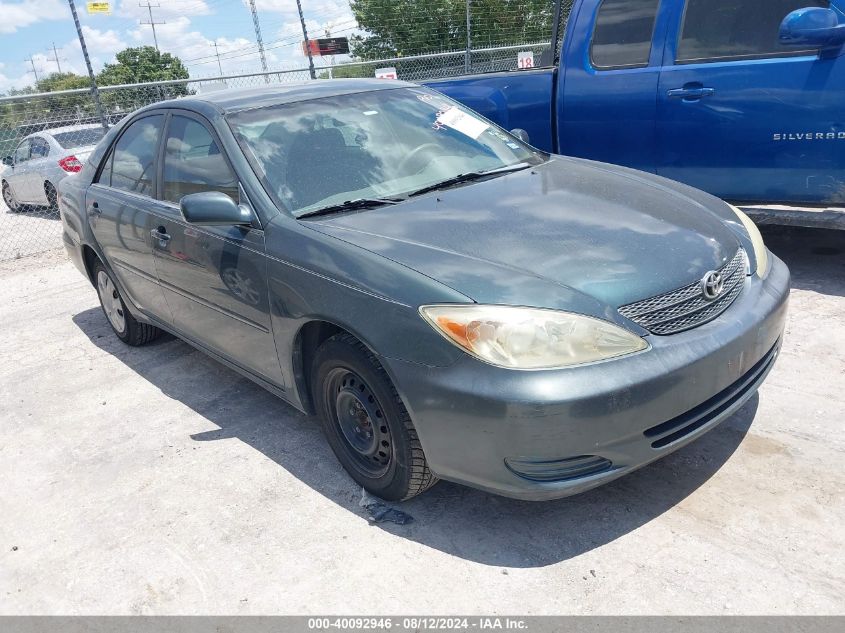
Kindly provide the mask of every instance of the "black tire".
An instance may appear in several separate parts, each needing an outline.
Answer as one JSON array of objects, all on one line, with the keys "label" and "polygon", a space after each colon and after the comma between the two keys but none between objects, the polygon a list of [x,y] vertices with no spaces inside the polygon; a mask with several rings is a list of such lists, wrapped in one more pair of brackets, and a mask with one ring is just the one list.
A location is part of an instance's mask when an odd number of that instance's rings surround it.
[{"label": "black tire", "polygon": [[439,481],[431,472],[411,419],[390,379],[375,357],[360,341],[348,334],[338,334],[325,341],[316,352],[312,368],[311,384],[314,403],[329,444],[340,462],[355,481],[370,493],[388,501],[406,500],[425,491]]},{"label": "black tire", "polygon": [[2,183],[2,194],[3,200],[10,212],[15,213],[22,211],[23,207],[17,202],[8,183],[4,180]]},{"label": "black tire", "polygon": [[58,211],[58,196],[57,191],[54,185],[48,181],[44,185],[45,196],[46,196],[48,203],[48,208],[50,212],[57,213]]},{"label": "black tire", "polygon": [[[93,271],[95,287],[98,293],[103,311],[113,331],[120,340],[131,346],[139,346],[144,345],[158,338],[163,333],[160,329],[148,324],[137,321],[129,311],[111,275],[99,260],[95,265]],[[108,279],[108,284],[103,283],[102,274]]]}]

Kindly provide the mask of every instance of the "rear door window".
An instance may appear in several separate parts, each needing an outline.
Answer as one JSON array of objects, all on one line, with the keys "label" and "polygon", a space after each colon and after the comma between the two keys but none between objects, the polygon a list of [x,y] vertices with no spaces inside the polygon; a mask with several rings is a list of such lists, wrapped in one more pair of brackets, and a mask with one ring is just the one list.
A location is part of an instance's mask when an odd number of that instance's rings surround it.
[{"label": "rear door window", "polygon": [[687,0],[676,58],[677,62],[698,62],[702,61],[798,55],[807,53],[779,45],[778,37],[780,24],[788,13],[801,8],[810,7],[828,8],[830,3],[826,0]]},{"label": "rear door window", "polygon": [[95,128],[86,128],[78,130],[54,134],[53,136],[62,148],[67,149],[95,145],[102,139],[105,134],[105,130],[100,126]]},{"label": "rear door window", "polygon": [[112,163],[111,186],[117,189],[150,196],[154,195],[155,161],[164,115],[153,115],[137,120],[130,125],[117,141],[113,150],[114,154]]},{"label": "rear door window", "polygon": [[45,139],[38,137],[33,137],[31,140],[31,158],[34,159],[47,157],[49,155],[50,147]]},{"label": "rear door window", "polygon": [[650,54],[659,0],[603,0],[599,8],[594,29],[590,51],[592,66],[598,69],[611,69],[647,66]]},{"label": "rear door window", "polygon": [[238,203],[238,182],[213,136],[203,124],[191,118],[174,115],[170,122],[166,141],[163,176],[163,198],[171,202],[178,203],[183,196],[198,192],[213,191],[225,193]]},{"label": "rear door window", "polygon": [[15,158],[15,164],[19,164],[28,161],[30,158],[31,142],[28,138],[21,143],[19,145],[15,151],[14,160]]}]

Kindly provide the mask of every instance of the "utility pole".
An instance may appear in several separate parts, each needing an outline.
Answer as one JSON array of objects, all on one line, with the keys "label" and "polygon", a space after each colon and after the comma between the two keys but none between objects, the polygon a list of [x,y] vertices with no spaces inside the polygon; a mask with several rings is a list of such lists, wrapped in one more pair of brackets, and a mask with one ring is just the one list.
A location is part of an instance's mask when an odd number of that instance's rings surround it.
[{"label": "utility pole", "polygon": [[95,78],[82,31],[75,5],[73,0],[68,0],[77,32],[86,65],[91,85],[91,95],[95,105],[95,109],[104,130],[108,132],[108,124],[104,116],[97,86]]},{"label": "utility pole", "polygon": [[465,63],[465,71],[469,73],[471,66],[471,0],[466,0],[466,40]]},{"label": "utility pole", "polygon": [[215,49],[215,54],[217,58],[219,71],[221,78],[223,74],[221,62],[220,55],[216,41],[212,41],[212,45]]},{"label": "utility pole", "polygon": [[62,73],[60,62],[57,50],[54,41],[52,44],[52,49],[54,53],[54,59],[58,69],[58,73]]},{"label": "utility pole", "polygon": [[[263,71],[266,73],[268,70],[265,53],[258,16],[255,4],[255,0],[249,0],[250,10],[252,15],[256,37],[256,41],[259,49],[260,59]],[[269,76],[265,74],[265,82],[269,83]]]},{"label": "utility pole", "polygon": [[304,39],[305,47],[309,63],[309,70],[311,79],[316,79],[315,69],[312,56],[308,34],[305,21],[301,3],[301,0],[296,0],[302,30]]},{"label": "utility pole", "polygon": [[28,61],[31,63],[32,69],[31,71],[26,71],[28,72],[32,72],[34,75],[36,84],[39,82],[38,73],[35,66],[33,57],[31,55],[30,58],[25,59],[24,61]]},{"label": "utility pole", "polygon": [[145,5],[139,1],[139,7],[148,9],[149,15],[149,21],[139,21],[139,24],[144,25],[151,25],[156,50],[159,52],[155,27],[157,25],[166,24],[166,21],[157,22],[153,19],[152,8],[160,8],[160,3],[153,4],[148,0]]}]

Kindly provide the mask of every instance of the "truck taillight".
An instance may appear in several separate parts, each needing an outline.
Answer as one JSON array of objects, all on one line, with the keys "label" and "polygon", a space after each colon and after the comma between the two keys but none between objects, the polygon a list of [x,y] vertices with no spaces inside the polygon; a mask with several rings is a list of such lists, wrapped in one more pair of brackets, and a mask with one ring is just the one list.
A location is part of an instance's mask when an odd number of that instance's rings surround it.
[{"label": "truck taillight", "polygon": [[77,159],[74,155],[70,155],[70,156],[63,158],[58,161],[58,165],[65,171],[71,173],[76,173],[81,171],[83,167],[83,163]]}]

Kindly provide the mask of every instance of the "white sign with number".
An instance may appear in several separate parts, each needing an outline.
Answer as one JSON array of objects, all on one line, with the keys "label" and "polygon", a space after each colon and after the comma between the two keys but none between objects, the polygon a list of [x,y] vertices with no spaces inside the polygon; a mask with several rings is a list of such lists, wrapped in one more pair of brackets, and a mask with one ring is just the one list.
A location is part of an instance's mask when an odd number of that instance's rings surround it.
[{"label": "white sign with number", "polygon": [[389,79],[396,80],[398,77],[397,72],[395,67],[387,67],[375,69],[375,77],[379,79]]},{"label": "white sign with number", "polygon": [[534,55],[532,51],[519,51],[518,54],[518,69],[528,69],[534,67]]}]

